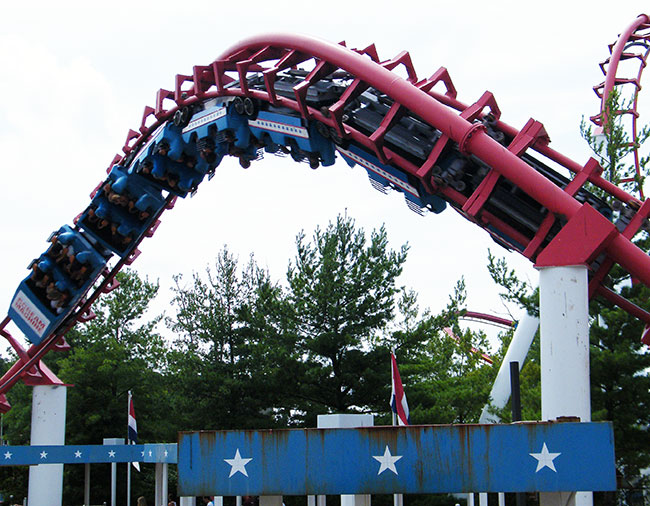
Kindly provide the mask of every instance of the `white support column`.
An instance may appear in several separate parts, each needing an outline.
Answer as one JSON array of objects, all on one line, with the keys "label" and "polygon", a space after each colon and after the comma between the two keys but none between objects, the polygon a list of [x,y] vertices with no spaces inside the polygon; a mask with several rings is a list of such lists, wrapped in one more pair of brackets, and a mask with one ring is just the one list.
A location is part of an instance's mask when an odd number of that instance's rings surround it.
[{"label": "white support column", "polygon": [[[540,268],[540,333],[542,420],[552,420],[564,416],[577,416],[584,422],[591,421],[589,357],[588,284],[587,266],[563,266]],[[591,506],[593,502],[592,492],[580,492],[576,494],[556,493],[540,493],[540,506]]]},{"label": "white support column", "polygon": [[307,498],[307,506],[326,506],[326,495],[320,495],[316,496],[312,495],[308,495]]},{"label": "white support column", "polygon": [[163,499],[162,490],[163,472],[162,467],[162,463],[155,463],[155,491],[154,506],[161,506]]},{"label": "white support column", "polygon": [[[65,426],[67,387],[62,385],[33,386],[31,429],[30,445],[65,445]],[[29,506],[61,506],[62,502],[63,474],[63,464],[42,464],[29,467],[28,502]]]},{"label": "white support column", "polygon": [[160,506],[167,506],[168,500],[168,463],[164,462],[166,463],[162,463],[162,472],[161,495],[161,502]]},{"label": "white support column", "polygon": [[341,506],[371,506],[371,495],[354,495],[346,494],[341,496]]},{"label": "white support column", "polygon": [[117,486],[117,463],[113,462],[111,465],[111,506],[117,506],[116,490]]},{"label": "white support column", "polygon": [[488,494],[484,492],[480,493],[479,494],[479,506],[488,506]]},{"label": "white support column", "polygon": [[196,497],[180,497],[180,502],[179,506],[197,506],[196,503]]},{"label": "white support column", "polygon": [[326,495],[320,495],[316,496],[312,495],[308,495],[310,496],[307,496],[307,506],[326,506]]},{"label": "white support column", "polygon": [[484,407],[480,417],[479,423],[500,423],[500,419],[496,415],[489,412],[490,405],[496,408],[503,408],[507,403],[511,393],[510,388],[510,362],[515,361],[519,363],[519,370],[522,368],[535,335],[539,326],[539,318],[530,315],[524,310],[516,329],[491,390],[490,397],[490,403]]}]

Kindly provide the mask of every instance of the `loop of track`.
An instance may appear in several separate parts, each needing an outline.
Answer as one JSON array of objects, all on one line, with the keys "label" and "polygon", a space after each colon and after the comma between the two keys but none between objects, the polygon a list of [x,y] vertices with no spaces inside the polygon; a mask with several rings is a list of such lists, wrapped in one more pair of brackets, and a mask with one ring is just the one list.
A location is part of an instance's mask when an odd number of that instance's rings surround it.
[{"label": "loop of track", "polygon": [[[610,56],[600,63],[600,68],[606,79],[594,87],[594,91],[600,100],[600,110],[598,114],[590,118],[593,123],[602,129],[608,122],[607,99],[615,88],[621,89],[628,85],[633,85],[634,89],[629,108],[611,112],[616,115],[629,115],[631,123],[631,140],[634,163],[637,178],[641,178],[640,156],[638,143],[638,122],[639,118],[638,101],[641,88],[641,78],[650,54],[650,18],[646,15],[640,15],[619,36],[616,42],[609,46]],[[618,65],[623,61],[633,62],[637,65],[635,71],[630,74],[624,74]],[[639,187],[640,199],[644,199],[643,187]],[[634,178],[622,179],[622,182],[634,182]]]}]

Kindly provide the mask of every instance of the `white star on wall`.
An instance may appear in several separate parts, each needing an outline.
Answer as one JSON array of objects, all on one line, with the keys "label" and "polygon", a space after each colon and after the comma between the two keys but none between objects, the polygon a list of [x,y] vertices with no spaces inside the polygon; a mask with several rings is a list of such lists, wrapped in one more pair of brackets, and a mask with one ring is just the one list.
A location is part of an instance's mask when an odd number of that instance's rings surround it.
[{"label": "white star on wall", "polygon": [[82,452],[80,451],[76,451],[74,455],[75,455],[75,458],[81,458],[82,454]]},{"label": "white star on wall", "polygon": [[4,454],[5,459],[11,459],[12,455],[12,453],[8,451]]},{"label": "white star on wall", "polygon": [[373,456],[373,459],[377,460],[381,464],[377,474],[379,475],[386,470],[391,470],[394,474],[398,475],[398,472],[395,466],[395,462],[396,462],[402,458],[402,456],[392,456],[388,446],[386,445],[384,454],[381,456]]},{"label": "white star on wall", "polygon": [[542,449],[540,453],[530,453],[530,455],[538,461],[537,464],[536,473],[545,467],[549,468],[553,471],[557,473],[557,471],[554,465],[554,459],[558,457],[562,453],[551,453],[548,449],[546,444],[544,441]]},{"label": "white star on wall", "polygon": [[40,458],[43,459],[47,458],[47,453],[44,451],[40,453]]},{"label": "white star on wall", "polygon": [[249,462],[253,460],[252,458],[243,458],[241,457],[239,449],[237,448],[235,455],[233,459],[224,459],[231,467],[229,478],[233,476],[235,473],[240,472],[248,478],[248,475],[245,467]]},{"label": "white star on wall", "polygon": [[115,457],[115,451],[112,450],[108,452],[108,456],[111,458]]}]

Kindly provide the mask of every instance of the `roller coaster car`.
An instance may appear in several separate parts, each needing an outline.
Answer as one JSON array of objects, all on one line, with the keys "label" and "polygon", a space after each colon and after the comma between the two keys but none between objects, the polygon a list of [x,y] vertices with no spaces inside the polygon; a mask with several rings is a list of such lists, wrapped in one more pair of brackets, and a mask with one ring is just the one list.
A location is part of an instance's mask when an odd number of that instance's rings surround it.
[{"label": "roller coaster car", "polygon": [[350,166],[359,164],[367,171],[371,185],[380,192],[387,193],[388,188],[403,192],[407,207],[418,214],[422,215],[425,208],[435,213],[441,213],[446,207],[446,202],[439,196],[426,193],[418,182],[393,166],[383,164],[374,156],[354,145],[350,145],[347,149],[340,147],[336,148]]},{"label": "roller coaster car", "polygon": [[95,282],[111,256],[109,252],[100,247],[101,252],[93,245],[93,241],[80,230],[65,225],[49,237],[50,246],[47,251],[29,264],[30,275],[21,282],[14,296],[9,311],[9,316],[24,333],[29,341],[37,345],[54,332],[74,309],[85,294]]},{"label": "roller coaster car", "polygon": [[266,104],[263,109],[258,111],[255,119],[249,119],[248,125],[252,134],[268,152],[276,153],[281,150],[280,146],[286,146],[294,160],[298,162],[307,161],[312,168],[317,168],[321,162],[325,166],[331,166],[335,163],[334,143],[323,135],[316,122],[308,122],[294,111],[283,107],[276,107]]},{"label": "roller coaster car", "polygon": [[253,144],[248,125],[248,119],[257,113],[257,106],[253,104],[253,99],[236,97],[227,100],[221,99],[212,99],[194,106],[193,116],[183,128],[182,133],[185,144],[185,153],[194,153],[193,157],[199,161],[194,169],[202,173],[212,176],[216,167],[227,154],[239,158],[241,166],[245,168],[249,167],[251,162],[259,158],[258,147]]},{"label": "roller coaster car", "polygon": [[108,177],[95,193],[88,208],[82,214],[77,224],[103,246],[117,253],[120,257],[124,257],[140,239],[153,223],[157,215],[166,203],[160,189],[155,187],[152,183],[137,174],[129,174],[124,167],[114,166]]},{"label": "roller coaster car", "polygon": [[140,176],[148,181],[158,188],[184,198],[187,194],[194,192],[210,168],[206,160],[200,157],[196,142],[186,143],[183,137],[183,127],[170,122],[166,124],[162,130],[156,137],[155,141],[147,145],[147,152],[138,154],[136,159],[129,168],[129,173]]}]

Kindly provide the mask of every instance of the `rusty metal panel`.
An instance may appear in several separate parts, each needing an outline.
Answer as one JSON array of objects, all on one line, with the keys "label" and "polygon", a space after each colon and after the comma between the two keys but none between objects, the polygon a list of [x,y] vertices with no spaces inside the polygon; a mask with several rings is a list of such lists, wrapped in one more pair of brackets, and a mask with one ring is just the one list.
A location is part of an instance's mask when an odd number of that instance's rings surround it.
[{"label": "rusty metal panel", "polygon": [[386,427],[372,427],[356,429],[333,429],[181,432],[179,436],[178,456],[179,494],[183,496],[224,495],[388,494],[393,493],[494,492],[615,490],[615,476],[613,431],[610,422],[595,423],[529,423],[505,425],[473,425]]}]

